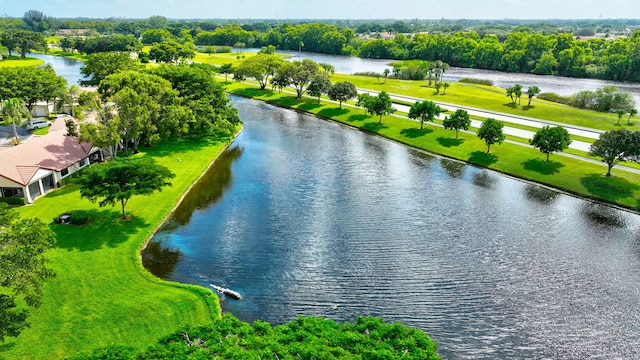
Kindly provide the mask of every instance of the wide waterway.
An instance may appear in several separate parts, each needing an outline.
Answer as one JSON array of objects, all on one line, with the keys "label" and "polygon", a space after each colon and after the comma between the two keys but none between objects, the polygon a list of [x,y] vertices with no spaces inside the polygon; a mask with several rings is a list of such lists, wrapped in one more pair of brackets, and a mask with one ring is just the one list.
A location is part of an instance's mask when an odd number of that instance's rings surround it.
[{"label": "wide waterway", "polygon": [[444,359],[640,359],[640,216],[599,204],[595,204],[481,169],[433,156],[337,124],[251,100],[232,97],[244,123],[243,132],[191,192],[142,255],[145,266],[162,278],[199,285],[217,284],[239,291],[245,297],[241,302],[221,297],[222,308],[245,321],[260,319],[276,324],[290,321],[298,315],[319,315],[340,321],[353,321],[357,315],[373,315],[427,331],[438,344]]}]

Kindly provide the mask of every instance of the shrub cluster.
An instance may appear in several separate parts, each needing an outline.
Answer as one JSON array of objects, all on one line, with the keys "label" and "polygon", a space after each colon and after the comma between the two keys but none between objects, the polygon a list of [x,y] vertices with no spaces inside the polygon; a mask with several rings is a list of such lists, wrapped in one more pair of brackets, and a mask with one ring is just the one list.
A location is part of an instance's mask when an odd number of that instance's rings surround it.
[{"label": "shrub cluster", "polygon": [[467,83],[477,84],[489,86],[493,86],[493,81],[491,80],[486,79],[468,78],[462,78],[458,80],[458,82]]}]

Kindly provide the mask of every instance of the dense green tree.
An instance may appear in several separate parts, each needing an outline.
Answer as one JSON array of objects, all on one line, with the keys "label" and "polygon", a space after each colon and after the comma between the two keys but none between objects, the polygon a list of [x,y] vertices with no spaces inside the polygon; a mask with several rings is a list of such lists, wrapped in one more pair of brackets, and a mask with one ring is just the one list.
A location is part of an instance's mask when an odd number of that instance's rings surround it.
[{"label": "dense green tree", "polygon": [[261,90],[264,90],[269,81],[269,77],[274,75],[288,63],[279,56],[278,55],[258,54],[256,56],[250,57],[242,61],[236,68],[235,73],[245,78],[252,78],[258,81]]},{"label": "dense green tree", "polygon": [[126,204],[133,195],[149,195],[156,191],[160,191],[163,187],[172,185],[167,181],[175,176],[170,170],[163,166],[156,164],[151,158],[145,157],[116,159],[84,169],[78,180],[80,187],[80,196],[92,202],[98,202],[99,206],[114,205],[119,201],[122,211],[122,219],[126,219]]},{"label": "dense green tree", "polygon": [[306,90],[306,91],[310,96],[317,97],[318,103],[320,103],[320,98],[322,94],[326,94],[332,86],[331,81],[328,75],[323,72],[319,72],[312,78]]},{"label": "dense green tree", "polygon": [[19,139],[17,131],[17,126],[19,126],[24,118],[29,119],[31,118],[29,110],[23,100],[18,98],[10,98],[5,100],[0,101],[0,113],[5,123],[12,124],[13,128],[14,136],[14,143],[18,145]]},{"label": "dense green tree", "polygon": [[46,16],[45,14],[40,11],[36,10],[28,10],[23,15],[22,19],[26,25],[31,31],[41,33],[47,31],[55,30],[56,24],[56,19],[51,17]]},{"label": "dense green tree", "polygon": [[468,130],[471,124],[471,120],[467,111],[462,109],[457,109],[451,116],[447,116],[443,121],[443,127],[446,129],[454,129],[456,134],[456,139],[458,139],[458,134],[459,130]]},{"label": "dense green tree", "polygon": [[182,129],[187,125],[189,134],[207,134],[218,133],[231,134],[240,121],[236,108],[230,105],[230,100],[226,95],[223,86],[214,79],[215,71],[214,67],[204,64],[182,64],[177,66],[165,65],[153,69],[152,73],[169,81],[173,89],[178,91],[179,95],[178,104],[183,108],[188,108],[192,113],[194,117],[186,116],[183,126],[177,128]]},{"label": "dense green tree", "polygon": [[479,138],[484,140],[487,146],[487,153],[491,152],[490,151],[490,146],[496,143],[501,144],[505,140],[505,136],[503,133],[503,128],[504,124],[501,122],[492,118],[487,118],[482,124],[477,134]]},{"label": "dense green tree", "polygon": [[623,91],[615,86],[609,85],[595,91],[595,96],[593,108],[597,110],[607,112],[612,111],[623,110],[626,112],[627,109],[634,107],[635,104],[633,98],[629,92]]},{"label": "dense green tree", "polygon": [[364,102],[364,106],[367,112],[375,115],[379,116],[379,123],[381,123],[383,114],[384,115],[390,114],[396,111],[396,109],[392,107],[392,101],[389,95],[385,91],[381,91],[377,96],[369,96],[363,98]]},{"label": "dense green tree", "polygon": [[423,129],[423,123],[426,121],[434,121],[435,118],[438,117],[443,110],[440,106],[434,103],[433,101],[426,100],[421,102],[417,100],[411,107],[408,116],[409,118],[414,120],[419,119],[420,121],[420,129]]},{"label": "dense green tree", "polygon": [[287,62],[281,67],[279,71],[287,80],[288,84],[293,86],[297,93],[297,97],[301,98],[306,88],[313,77],[318,73],[320,68],[316,62],[310,59],[305,59],[301,61],[296,60],[292,62]]},{"label": "dense green tree", "polygon": [[341,109],[341,104],[346,101],[350,100],[354,98],[358,95],[355,85],[353,83],[346,81],[342,82],[339,82],[331,86],[328,91],[328,95],[331,100],[335,101],[339,101],[339,106]]},{"label": "dense green tree", "polygon": [[92,54],[102,52],[127,52],[127,53],[140,51],[142,49],[142,45],[138,39],[133,36],[127,35],[112,35],[106,36],[92,37],[84,39],[83,52],[87,54]]},{"label": "dense green tree", "polygon": [[19,98],[23,100],[26,104],[28,109],[32,110],[36,103],[40,101],[51,101],[64,94],[67,85],[66,80],[62,77],[57,75],[50,65],[42,67],[6,67],[0,68],[0,99]]},{"label": "dense green tree", "polygon": [[53,272],[45,267],[46,261],[42,254],[55,243],[55,236],[48,226],[38,219],[22,219],[4,203],[0,203],[0,282],[2,289],[0,296],[0,343],[7,337],[17,336],[26,326],[28,307],[16,305],[16,300],[21,299],[30,307],[40,306],[42,293],[41,286],[45,280],[54,276]]},{"label": "dense green tree", "polygon": [[46,51],[46,40],[43,34],[31,31],[16,29],[11,30],[5,30],[0,36],[0,43],[8,49],[10,56],[13,51],[19,52],[21,58],[24,59],[27,53],[34,50],[39,51]]},{"label": "dense green tree", "polygon": [[181,44],[174,40],[168,40],[156,44],[151,47],[149,51],[149,58],[158,62],[171,63],[175,63],[186,60],[193,59],[196,53],[189,46]]},{"label": "dense green tree", "polygon": [[560,126],[551,127],[549,126],[545,126],[536,132],[533,138],[528,141],[535,148],[539,149],[542,153],[546,154],[546,160],[548,163],[550,154],[557,151],[562,151],[568,147],[571,143],[570,134],[564,127]]},{"label": "dense green tree", "polygon": [[99,85],[102,80],[108,76],[122,71],[133,70],[141,68],[135,60],[130,58],[129,54],[116,52],[103,52],[89,55],[87,60],[81,68],[80,71],[83,76],[89,80],[80,80],[81,85],[94,86]]},{"label": "dense green tree", "polygon": [[157,15],[156,15],[149,17],[148,21],[150,28],[155,29],[165,29],[168,25],[168,21],[166,17]]},{"label": "dense green tree", "polygon": [[152,28],[142,33],[141,40],[142,44],[147,45],[151,45],[169,40],[171,40],[173,37],[168,30],[156,28]]},{"label": "dense green tree", "polygon": [[600,158],[608,167],[606,176],[611,176],[611,170],[615,164],[628,158],[640,156],[640,137],[637,132],[635,134],[626,129],[616,129],[601,134],[598,140],[593,143],[588,154]]},{"label": "dense green tree", "polygon": [[143,140],[149,144],[156,142],[162,138],[166,138],[173,135],[180,135],[188,132],[188,122],[192,119],[188,112],[177,111],[176,107],[180,106],[179,92],[173,89],[171,84],[168,80],[156,75],[132,71],[124,71],[109,76],[100,83],[98,90],[102,97],[103,101],[110,101],[114,102],[121,135],[125,143],[132,142],[134,146],[133,150],[137,153],[139,143]]}]

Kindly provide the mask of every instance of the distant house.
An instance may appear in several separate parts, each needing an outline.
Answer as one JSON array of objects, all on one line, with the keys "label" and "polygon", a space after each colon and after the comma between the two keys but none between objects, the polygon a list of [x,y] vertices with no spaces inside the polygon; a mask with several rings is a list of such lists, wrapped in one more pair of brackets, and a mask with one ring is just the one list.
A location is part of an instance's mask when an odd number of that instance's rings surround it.
[{"label": "distant house", "polygon": [[58,118],[51,127],[48,134],[43,136],[34,136],[30,139],[16,146],[6,147],[0,147],[0,197],[24,197],[26,203],[31,203],[38,197],[57,187],[60,180],[90,164],[103,161],[101,149],[89,143],[80,143],[76,137],[65,136],[66,130],[64,118]]}]

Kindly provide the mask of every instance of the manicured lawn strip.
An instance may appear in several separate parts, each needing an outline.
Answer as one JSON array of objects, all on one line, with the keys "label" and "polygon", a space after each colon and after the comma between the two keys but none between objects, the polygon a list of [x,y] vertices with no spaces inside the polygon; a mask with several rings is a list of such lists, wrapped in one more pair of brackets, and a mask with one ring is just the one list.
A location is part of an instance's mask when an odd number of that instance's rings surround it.
[{"label": "manicured lawn strip", "polygon": [[171,187],[147,197],[140,196],[131,198],[127,207],[132,219],[128,221],[118,220],[120,210],[118,206],[101,208],[80,198],[77,186],[73,185],[54,191],[39,199],[33,205],[17,208],[23,217],[39,217],[49,224],[53,217],[68,211],[87,210],[94,220],[86,226],[50,225],[57,235],[57,245],[45,254],[58,275],[45,284],[43,303],[29,318],[32,326],[16,339],[12,339],[0,348],[0,354],[8,359],[41,359],[61,358],[112,344],[119,344],[142,348],[185,325],[200,325],[209,323],[220,314],[218,299],[209,289],[163,281],[148,273],[141,265],[140,248],[177,202],[179,198],[227,144],[229,138],[219,139],[194,139],[169,141],[150,148],[144,148],[138,156],[150,156],[176,174]]},{"label": "manicured lawn strip", "polygon": [[44,64],[45,62],[44,60],[28,57],[24,59],[20,59],[14,56],[9,59],[4,60],[0,61],[0,67],[13,67],[22,66],[26,67],[31,66],[36,67]]},{"label": "manicured lawn strip", "polygon": [[[506,95],[505,90],[493,87],[452,82],[444,95],[435,93],[434,87],[428,87],[426,81],[407,81],[392,79],[387,79],[386,83],[378,82],[376,78],[350,75],[336,74],[332,76],[332,82],[349,81],[353,83],[359,88],[364,88],[379,91],[425,99],[509,114],[547,120],[567,124],[602,130],[610,130],[623,126],[632,130],[639,127],[638,123],[616,126],[617,115],[592,111],[577,109],[559,104],[552,103],[544,100],[536,99],[530,108],[526,108],[527,99],[526,95],[522,97],[522,105],[515,107],[511,106],[511,101]],[[523,84],[526,88],[528,84]]]},{"label": "manicured lawn strip", "polygon": [[50,55],[65,57],[70,58],[84,62],[88,61],[88,55],[86,54],[82,54],[74,52],[66,52],[61,49],[50,49],[47,54]]},{"label": "manicured lawn strip", "polygon": [[612,178],[601,176],[607,171],[604,166],[566,157],[558,154],[552,154],[550,162],[546,162],[544,154],[535,149],[507,143],[492,146],[490,154],[485,154],[486,146],[483,141],[471,134],[459,133],[460,140],[455,139],[454,131],[425,124],[425,130],[420,130],[417,122],[390,116],[384,116],[381,124],[378,124],[378,118],[367,115],[360,109],[347,108],[339,109],[335,104],[325,103],[317,104],[317,101],[307,98],[300,100],[289,94],[275,92],[268,90],[263,91],[245,84],[232,83],[227,85],[227,90],[232,93],[265,101],[285,107],[289,107],[326,117],[408,145],[434,153],[461,160],[517,177],[547,185],[585,197],[602,200],[636,210],[640,209],[640,175],[614,169]]}]

